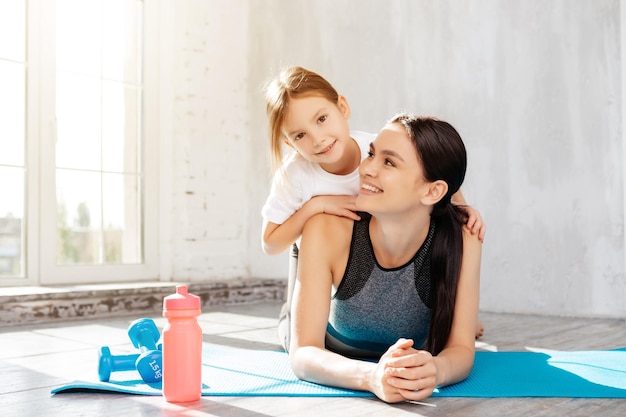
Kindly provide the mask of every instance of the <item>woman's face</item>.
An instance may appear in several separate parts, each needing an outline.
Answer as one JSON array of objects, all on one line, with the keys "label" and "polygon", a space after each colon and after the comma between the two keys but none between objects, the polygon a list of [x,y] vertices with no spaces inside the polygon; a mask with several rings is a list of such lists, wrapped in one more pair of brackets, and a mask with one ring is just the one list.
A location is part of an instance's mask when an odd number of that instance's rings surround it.
[{"label": "woman's face", "polygon": [[358,210],[366,211],[371,213],[398,212],[409,210],[419,205],[421,196],[427,191],[428,183],[424,178],[422,166],[418,158],[416,150],[404,127],[399,123],[391,123],[384,127],[370,147],[370,151],[367,158],[363,160],[360,166],[360,190],[356,202]]}]

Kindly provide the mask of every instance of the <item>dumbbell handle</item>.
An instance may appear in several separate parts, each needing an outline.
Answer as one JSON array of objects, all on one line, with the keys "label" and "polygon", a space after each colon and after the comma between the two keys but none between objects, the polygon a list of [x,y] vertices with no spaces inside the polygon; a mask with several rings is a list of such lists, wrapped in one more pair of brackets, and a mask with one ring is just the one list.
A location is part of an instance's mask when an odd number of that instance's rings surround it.
[{"label": "dumbbell handle", "polygon": [[111,372],[120,371],[137,370],[145,382],[150,383],[159,382],[162,378],[162,355],[160,350],[147,351],[140,354],[112,355],[109,348],[105,346],[99,349],[98,375],[101,381],[105,382],[109,381]]},{"label": "dumbbell handle", "polygon": [[134,346],[142,352],[156,350],[156,344],[160,337],[159,331],[153,320],[148,318],[140,318],[131,323],[128,328],[128,335]]},{"label": "dumbbell handle", "polygon": [[150,333],[146,331],[139,331],[138,338],[136,346],[142,352],[153,350],[156,350],[156,344],[154,339]]},{"label": "dumbbell handle", "polygon": [[98,374],[101,381],[105,382],[109,381],[110,375],[112,372],[134,370],[135,369],[135,364],[140,354],[116,355],[112,355],[108,347],[104,346],[99,349]]}]

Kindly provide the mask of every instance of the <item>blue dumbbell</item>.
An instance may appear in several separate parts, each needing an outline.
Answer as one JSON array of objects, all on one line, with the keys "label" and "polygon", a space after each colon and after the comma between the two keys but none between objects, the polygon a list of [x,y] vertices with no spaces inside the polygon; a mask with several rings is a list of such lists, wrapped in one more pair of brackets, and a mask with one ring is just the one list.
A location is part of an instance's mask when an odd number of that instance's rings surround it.
[{"label": "blue dumbbell", "polygon": [[[160,381],[162,377],[160,370],[160,355],[151,356],[145,356],[143,360],[139,360],[141,354],[116,355],[112,355],[109,347],[104,346],[99,349],[98,356],[98,372],[100,381],[107,382],[110,378],[110,373],[118,371],[125,371],[137,369],[144,382],[151,383]],[[156,373],[155,366],[158,362],[158,368],[159,372]]]},{"label": "blue dumbbell", "polygon": [[[137,370],[142,374],[142,378],[147,382],[156,382],[161,380],[162,376],[162,352],[158,349],[156,344],[160,338],[160,333],[153,320],[145,318],[141,318],[133,322],[129,325],[128,332],[129,337],[135,347],[139,349],[140,353],[135,363]],[[143,374],[147,375],[151,374],[150,381],[146,380]]]}]

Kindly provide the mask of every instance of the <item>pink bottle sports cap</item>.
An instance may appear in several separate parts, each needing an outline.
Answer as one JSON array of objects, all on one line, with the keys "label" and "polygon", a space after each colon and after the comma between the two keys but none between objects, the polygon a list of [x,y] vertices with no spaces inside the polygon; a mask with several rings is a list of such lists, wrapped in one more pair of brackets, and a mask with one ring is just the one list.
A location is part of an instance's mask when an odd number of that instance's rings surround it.
[{"label": "pink bottle sports cap", "polygon": [[177,285],[176,289],[176,293],[165,297],[163,302],[163,306],[165,310],[186,309],[201,309],[201,302],[200,297],[188,293],[188,285]]}]

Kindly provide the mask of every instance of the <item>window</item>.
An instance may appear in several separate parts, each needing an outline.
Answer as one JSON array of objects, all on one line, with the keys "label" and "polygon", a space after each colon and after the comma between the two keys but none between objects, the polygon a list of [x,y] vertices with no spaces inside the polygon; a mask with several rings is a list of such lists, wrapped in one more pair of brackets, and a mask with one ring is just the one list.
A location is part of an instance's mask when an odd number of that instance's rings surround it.
[{"label": "window", "polygon": [[25,277],[25,233],[26,229],[25,214],[26,164],[25,150],[26,146],[26,132],[25,128],[26,118],[26,12],[25,1],[0,0],[0,38],[12,42],[0,41],[0,115],[0,127],[2,131],[0,138],[0,184],[3,184],[3,196],[0,200],[0,279],[11,277]]},{"label": "window", "polygon": [[145,104],[146,90],[153,87],[145,83],[156,60],[147,53],[145,23],[150,13],[139,0],[46,0],[30,1],[0,0],[0,36],[16,42],[2,42],[0,49],[0,91],[7,91],[0,96],[0,123],[3,133],[0,137],[0,182],[8,185],[0,202],[0,285],[22,285],[108,282],[156,278],[155,172],[150,170],[156,157],[156,135],[144,126],[156,117]]}]

